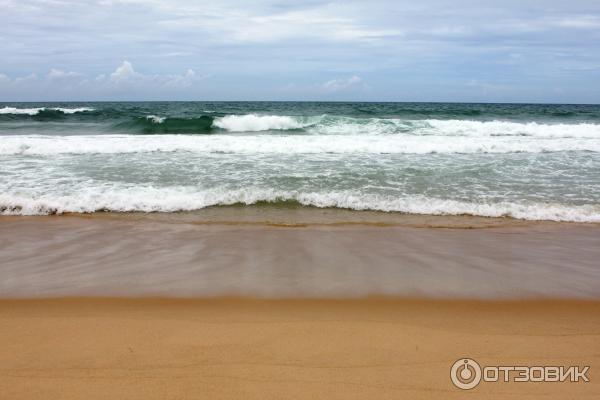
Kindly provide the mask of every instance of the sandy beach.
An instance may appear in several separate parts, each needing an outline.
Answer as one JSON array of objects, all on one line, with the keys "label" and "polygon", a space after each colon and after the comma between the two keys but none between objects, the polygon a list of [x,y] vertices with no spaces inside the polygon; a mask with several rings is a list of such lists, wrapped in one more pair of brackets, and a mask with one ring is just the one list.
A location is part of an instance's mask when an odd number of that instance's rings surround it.
[{"label": "sandy beach", "polygon": [[[600,273],[596,265],[600,255],[600,226],[593,224],[530,222],[504,218],[438,217],[298,208],[231,207],[181,214],[106,214],[33,217],[4,217],[0,219],[0,361],[0,392],[10,399],[155,399],[400,398],[423,399],[478,397],[505,399],[550,398],[597,398],[600,388],[596,377],[600,362]],[[541,365],[590,366],[589,383],[482,383],[470,392],[457,389],[450,381],[451,363],[462,357],[470,357],[485,365]]]},{"label": "sandy beach", "polygon": [[174,296],[178,297],[249,296],[272,298],[304,297],[315,298],[348,298],[375,295],[410,297],[494,299],[537,298],[600,298],[600,224],[533,222],[506,218],[440,217],[304,208],[280,209],[265,207],[224,207],[197,213],[167,214],[105,214],[35,217],[4,217],[0,219],[0,297],[123,296]]},{"label": "sandy beach", "polygon": [[[596,302],[545,301],[517,302],[428,301],[403,299],[321,300],[278,300],[222,299],[189,300],[145,299],[78,299],[0,301],[0,360],[0,391],[5,399],[275,399],[279,398],[365,399],[446,399],[479,398],[502,399],[597,398],[600,388],[597,371],[600,366],[600,304]],[[485,365],[590,365],[588,383],[483,383],[469,392],[453,387],[448,376],[451,364],[460,357],[470,357]]]}]

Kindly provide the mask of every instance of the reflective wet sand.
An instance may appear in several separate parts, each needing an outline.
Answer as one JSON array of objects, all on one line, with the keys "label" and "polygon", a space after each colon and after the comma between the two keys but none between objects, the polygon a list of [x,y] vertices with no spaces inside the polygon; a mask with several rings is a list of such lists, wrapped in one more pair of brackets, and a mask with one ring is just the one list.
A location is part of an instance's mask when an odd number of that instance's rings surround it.
[{"label": "reflective wet sand", "polygon": [[344,298],[371,295],[447,298],[600,298],[600,225],[522,221],[518,220],[463,217],[438,217],[306,208],[238,207],[221,207],[196,213],[154,214],[104,214],[37,217],[0,217],[0,297],[94,296],[253,296],[277,298],[300,297]]}]

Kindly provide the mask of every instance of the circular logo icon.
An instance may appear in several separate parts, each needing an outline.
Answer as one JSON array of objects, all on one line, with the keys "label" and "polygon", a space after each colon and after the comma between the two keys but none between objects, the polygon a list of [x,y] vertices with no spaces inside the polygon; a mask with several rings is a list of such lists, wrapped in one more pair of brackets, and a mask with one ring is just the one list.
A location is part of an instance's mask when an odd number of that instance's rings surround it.
[{"label": "circular logo icon", "polygon": [[468,390],[477,386],[481,380],[482,376],[482,371],[480,365],[472,359],[467,358],[463,358],[456,361],[451,368],[450,375],[452,383],[457,387],[464,390]]}]

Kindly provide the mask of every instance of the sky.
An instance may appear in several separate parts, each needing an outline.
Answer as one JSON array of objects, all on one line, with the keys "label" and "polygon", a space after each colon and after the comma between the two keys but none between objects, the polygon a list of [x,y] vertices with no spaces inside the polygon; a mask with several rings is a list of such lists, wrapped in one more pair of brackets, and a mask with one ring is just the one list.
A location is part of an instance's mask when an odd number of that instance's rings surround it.
[{"label": "sky", "polygon": [[312,100],[335,101],[415,101],[600,103],[600,0],[443,1],[439,0],[400,1],[293,1],[81,0],[0,0],[0,101],[187,100]]}]

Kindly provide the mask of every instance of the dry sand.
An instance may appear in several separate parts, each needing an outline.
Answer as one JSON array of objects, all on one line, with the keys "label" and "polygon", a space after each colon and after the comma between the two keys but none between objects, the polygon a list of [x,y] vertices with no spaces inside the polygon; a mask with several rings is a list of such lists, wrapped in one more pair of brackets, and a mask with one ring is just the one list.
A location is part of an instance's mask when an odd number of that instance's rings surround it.
[{"label": "dry sand", "polygon": [[[336,300],[136,299],[57,299],[53,300],[0,300],[0,391],[2,399],[399,399],[448,399],[479,398],[502,399],[598,399],[600,392],[600,303],[559,301],[501,302],[432,301],[389,299]],[[472,391],[462,391],[451,385],[449,368],[457,358],[470,357],[485,365],[590,365],[589,383],[481,383]]]}]

